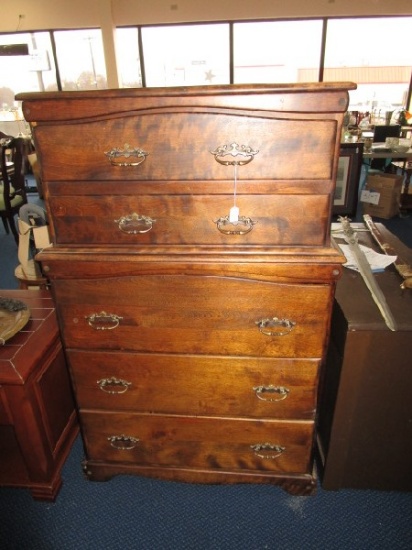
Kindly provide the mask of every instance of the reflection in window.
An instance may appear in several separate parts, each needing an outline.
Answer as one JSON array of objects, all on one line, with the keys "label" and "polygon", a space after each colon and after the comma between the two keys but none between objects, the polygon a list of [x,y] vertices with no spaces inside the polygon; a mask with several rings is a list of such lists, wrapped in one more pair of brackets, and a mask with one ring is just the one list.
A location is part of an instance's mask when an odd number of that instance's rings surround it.
[{"label": "reflection in window", "polygon": [[54,36],[56,44],[57,58],[63,91],[76,90],[101,89],[107,88],[107,81],[101,31],[90,29],[86,30],[54,31]]},{"label": "reflection in window", "polygon": [[145,60],[146,86],[165,86],[194,85],[225,84],[230,83],[229,68],[229,24],[208,24],[206,25],[191,25],[152,27],[142,28],[143,53]]},{"label": "reflection in window", "polygon": [[322,28],[322,20],[311,20],[307,21],[291,21],[238,23],[234,23],[234,83],[290,83],[308,81],[304,69],[311,67],[310,81],[318,81],[321,46]]},{"label": "reflection in window", "polygon": [[142,87],[142,81],[140,65],[140,60],[138,38],[138,30],[135,26],[131,28],[120,28],[116,29],[116,56],[119,79],[119,86],[125,88]]},{"label": "reflection in window", "polygon": [[397,17],[399,18],[340,19],[328,21],[324,81],[350,81],[358,83],[358,90],[350,92],[352,109],[373,112],[378,119],[374,122],[384,122],[383,114],[387,111],[406,106],[406,101],[411,74],[412,58],[412,51],[410,45],[410,30],[412,26],[412,17]]}]

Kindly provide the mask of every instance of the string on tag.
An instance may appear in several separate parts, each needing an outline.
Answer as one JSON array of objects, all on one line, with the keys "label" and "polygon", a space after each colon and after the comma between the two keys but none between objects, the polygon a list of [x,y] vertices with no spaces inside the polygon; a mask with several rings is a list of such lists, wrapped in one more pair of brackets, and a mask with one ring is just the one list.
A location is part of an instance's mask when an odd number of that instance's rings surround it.
[{"label": "string on tag", "polygon": [[234,178],[233,199],[233,205],[231,209],[230,210],[229,216],[229,220],[232,224],[238,222],[239,218],[239,209],[236,204],[237,194],[237,169],[238,165],[236,162],[233,164],[234,168]]}]

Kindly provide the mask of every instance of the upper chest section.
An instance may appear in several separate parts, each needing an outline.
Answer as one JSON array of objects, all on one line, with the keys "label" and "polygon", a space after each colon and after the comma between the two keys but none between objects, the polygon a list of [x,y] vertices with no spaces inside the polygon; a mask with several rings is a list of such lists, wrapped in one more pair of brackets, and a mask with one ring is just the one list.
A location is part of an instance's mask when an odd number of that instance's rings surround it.
[{"label": "upper chest section", "polygon": [[128,93],[123,90],[108,92],[23,95],[25,117],[34,124],[34,135],[41,159],[44,179],[171,181],[232,180],[235,166],[241,180],[282,180],[293,181],[328,180],[332,178],[337,134],[343,114],[347,107],[347,89],[330,86],[313,86],[300,87],[291,85],[278,88],[259,86],[230,86],[195,88],[134,90]]}]

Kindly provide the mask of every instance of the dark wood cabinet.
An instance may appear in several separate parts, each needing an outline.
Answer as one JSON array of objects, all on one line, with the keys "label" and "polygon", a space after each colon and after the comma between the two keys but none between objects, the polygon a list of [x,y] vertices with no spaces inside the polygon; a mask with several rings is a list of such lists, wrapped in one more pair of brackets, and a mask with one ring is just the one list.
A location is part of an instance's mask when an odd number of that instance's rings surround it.
[{"label": "dark wood cabinet", "polygon": [[31,318],[23,329],[0,347],[0,486],[27,487],[35,499],[44,500],[54,500],[61,486],[61,469],[78,432],[77,416],[69,377],[60,339],[53,301],[49,292],[32,290],[1,290],[0,295],[5,298],[20,300],[28,306],[31,312]]},{"label": "dark wood cabinet", "polygon": [[[337,286],[332,321],[331,335],[319,414],[318,445],[321,457],[322,485],[325,489],[351,488],[408,491],[412,490],[412,363],[410,354],[412,323],[412,290],[400,290],[401,279],[393,266],[375,276],[384,293],[398,326],[398,330],[394,332],[388,329],[360,275],[346,269]],[[412,266],[412,251],[405,246],[379,223],[379,230],[407,263]],[[368,233],[358,233],[362,243],[378,250]]]},{"label": "dark wood cabinet", "polygon": [[[318,379],[328,336],[335,284],[341,274],[342,257],[330,243],[330,220],[340,142],[340,130],[351,84],[220,86],[20,95],[26,119],[32,123],[36,149],[41,158],[42,175],[54,246],[38,256],[51,283],[77,401],[86,449],[85,470],[90,479],[101,480],[124,472],[169,479],[196,482],[249,482],[278,484],[295,494],[312,493],[316,485],[313,458]],[[236,202],[238,217],[229,213]]]}]

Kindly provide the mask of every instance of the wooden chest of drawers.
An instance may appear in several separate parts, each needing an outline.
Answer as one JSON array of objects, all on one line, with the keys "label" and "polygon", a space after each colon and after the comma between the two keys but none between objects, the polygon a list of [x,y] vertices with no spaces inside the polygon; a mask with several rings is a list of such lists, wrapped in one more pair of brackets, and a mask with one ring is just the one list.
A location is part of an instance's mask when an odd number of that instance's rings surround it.
[{"label": "wooden chest of drawers", "polygon": [[343,259],[330,243],[330,215],[335,182],[341,123],[352,84],[230,86],[20,95],[26,119],[31,122],[42,167],[53,246],[39,256],[51,281],[80,415],[86,453],[85,470],[90,479],[104,480],[122,472],[193,482],[259,482],[279,484],[295,495],[314,491],[313,453],[319,376],[328,337],[335,284],[340,275]]}]

